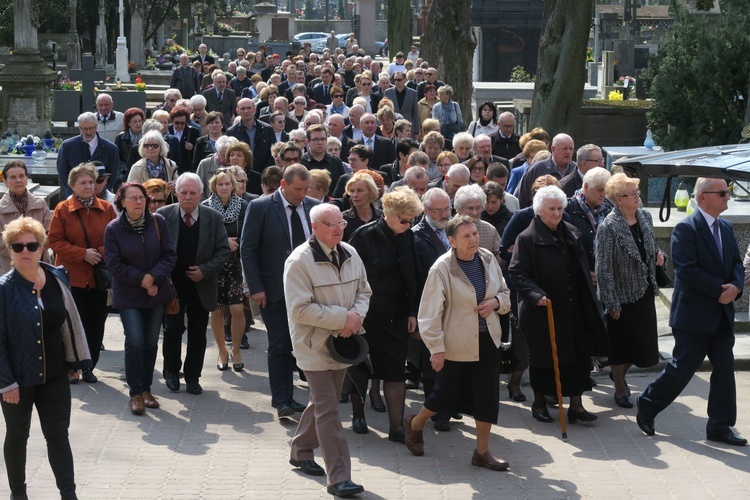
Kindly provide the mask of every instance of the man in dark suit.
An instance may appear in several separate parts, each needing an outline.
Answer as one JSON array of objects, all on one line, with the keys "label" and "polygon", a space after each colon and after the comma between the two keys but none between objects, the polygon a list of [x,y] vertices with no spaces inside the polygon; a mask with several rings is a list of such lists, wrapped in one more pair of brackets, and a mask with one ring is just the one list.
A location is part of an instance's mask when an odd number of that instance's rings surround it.
[{"label": "man in dark suit", "polygon": [[336,114],[329,117],[328,125],[329,135],[338,139],[341,143],[340,158],[347,160],[351,149],[356,143],[351,138],[344,134],[344,129],[346,128],[344,119],[340,114]]},{"label": "man in dark suit", "polygon": [[437,70],[431,67],[424,71],[425,76],[425,80],[419,83],[417,87],[418,97],[420,101],[424,96],[425,92],[424,90],[427,85],[433,85],[436,90],[441,87],[445,85],[445,83],[437,79]]},{"label": "man in dark suit", "polygon": [[391,140],[381,136],[376,135],[377,125],[377,120],[374,114],[365,113],[360,120],[360,125],[362,129],[362,137],[357,143],[370,147],[373,151],[373,158],[370,164],[370,168],[374,170],[379,170],[382,165],[393,163],[396,159],[395,151]]},{"label": "man in dark suit", "polygon": [[95,113],[85,112],[78,117],[78,127],[81,134],[64,141],[59,150],[56,164],[64,199],[73,192],[68,185],[68,177],[71,170],[82,163],[97,160],[102,162],[110,174],[107,188],[111,191],[118,176],[119,158],[118,149],[116,145],[100,136],[97,132],[97,117]]},{"label": "man in dark suit", "polygon": [[205,108],[207,112],[217,111],[223,114],[225,127],[229,126],[233,123],[233,119],[235,115],[235,109],[236,95],[233,89],[227,87],[227,79],[222,70],[215,70],[212,76],[214,87],[206,90],[202,94],[206,99],[207,103]]},{"label": "man in dark suit", "polygon": [[179,175],[192,169],[193,152],[196,142],[200,136],[199,130],[187,124],[190,117],[190,112],[186,107],[179,106],[174,108],[170,114],[171,124],[168,129],[169,135],[179,141],[180,157],[180,162],[178,166]]},{"label": "man in dark suit", "polygon": [[729,193],[726,182],[721,179],[698,178],[694,191],[699,209],[675,226],[671,240],[671,254],[675,272],[673,299],[670,310],[670,322],[675,342],[672,359],[638,399],[637,424],[646,435],[655,434],[654,418],[675,400],[686,386],[707,355],[712,366],[708,404],[707,439],[742,447],[748,442],[731,429],[736,423],[736,393],[733,350],[734,340],[734,303],[741,295],[744,284],[744,269],[731,223],[717,217],[728,208]]},{"label": "man in dark suit", "polygon": [[253,200],[248,206],[241,242],[242,265],[251,298],[259,304],[268,335],[268,370],[272,399],[272,406],[277,409],[278,418],[289,417],[295,413],[304,411],[304,406],[293,400],[293,374],[295,367],[283,288],[283,274],[285,261],[294,248],[308,240],[311,234],[310,209],[319,202],[306,196],[309,179],[309,173],[306,167],[300,164],[286,166],[279,190],[270,195]]},{"label": "man in dark suit", "polygon": [[[203,187],[199,177],[192,173],[186,173],[177,178],[175,190],[179,203],[162,207],[158,211],[166,220],[177,254],[177,262],[172,273],[172,280],[179,298],[180,309],[178,314],[166,315],[166,326],[163,339],[164,375],[167,387],[174,392],[180,391],[178,372],[183,369],[187,392],[198,395],[203,391],[199,383],[205,355],[209,311],[216,310],[218,298],[218,276],[230,254],[230,249],[222,216],[214,210],[200,203]],[[185,318],[186,314],[188,336],[186,356],[183,364],[181,357],[182,337],[185,331]]]},{"label": "man in dark suit", "polygon": [[321,73],[321,83],[316,84],[312,89],[312,93],[311,97],[316,100],[319,104],[323,104],[327,105],[332,103],[332,98],[330,92],[333,85],[333,80],[334,76],[333,71],[329,68],[324,68]]},{"label": "man in dark suit", "polygon": [[560,181],[560,187],[569,199],[571,198],[577,190],[583,188],[583,176],[590,170],[595,167],[604,167],[605,163],[601,148],[593,144],[587,144],[578,149],[576,157],[577,161],[577,166],[574,171],[564,177]]},{"label": "man in dark suit", "polygon": [[[492,153],[492,149],[491,140],[489,136],[485,134],[480,134],[475,137],[473,149],[475,155],[479,155],[483,157],[489,166],[491,163],[501,163],[509,169],[509,163],[507,159],[503,157],[497,156]],[[464,164],[467,164],[470,159],[464,162]]]},{"label": "man in dark suit", "polygon": [[492,154],[498,156],[510,159],[514,158],[522,152],[519,142],[520,138],[514,133],[515,119],[513,113],[507,111],[500,114],[498,121],[498,131],[494,133],[490,136],[492,145]]},{"label": "man in dark suit", "polygon": [[268,112],[261,115],[258,119],[259,120],[270,125],[270,116],[275,112],[279,112],[283,115],[285,122],[284,132],[289,133],[299,128],[299,122],[295,119],[287,115],[288,105],[288,100],[284,97],[278,97],[273,101],[272,109],[266,108],[264,109]]},{"label": "man in dark suit", "polygon": [[170,87],[180,90],[182,98],[189,99],[200,92],[200,78],[196,70],[192,66],[188,55],[184,53],[179,56],[179,66],[173,70],[170,83]]},{"label": "man in dark suit", "polygon": [[[443,189],[429,189],[422,197],[424,208],[424,216],[421,221],[412,228],[414,235],[415,263],[417,279],[417,292],[421,297],[429,270],[436,260],[450,249],[450,244],[444,230],[451,218],[451,203],[448,195]],[[424,387],[425,399],[433,392],[435,381],[435,373],[430,364],[430,353],[420,339],[413,342],[410,338],[409,357],[414,369],[421,369]],[[443,431],[450,430],[449,421],[453,410],[443,410],[432,418],[436,430]]]},{"label": "man in dark suit", "polygon": [[237,104],[237,113],[241,119],[237,124],[232,126],[226,131],[226,135],[235,137],[249,145],[253,153],[253,170],[262,173],[264,168],[275,163],[271,154],[271,146],[275,141],[273,129],[268,124],[255,120],[255,106],[253,100],[248,98],[242,98]]},{"label": "man in dark suit", "polygon": [[384,94],[386,98],[392,101],[394,105],[394,111],[401,114],[403,118],[411,122],[413,135],[418,135],[420,128],[418,106],[417,92],[407,87],[406,86],[406,77],[404,72],[398,71],[393,74],[393,79],[395,86],[387,89]]},{"label": "man in dark suit", "polygon": [[341,159],[326,152],[327,134],[323,125],[319,124],[308,126],[306,132],[308,151],[302,156],[301,163],[310,170],[315,169],[323,169],[329,172],[331,179],[331,184],[328,194],[332,195],[340,177],[345,174],[345,171]]},{"label": "man in dark suit", "polygon": [[198,49],[198,54],[195,58],[195,60],[199,60],[202,64],[206,62],[210,64],[214,64],[215,60],[213,56],[209,55],[207,46],[201,43]]},{"label": "man in dark suit", "polygon": [[560,179],[574,171],[577,165],[572,159],[574,151],[574,144],[573,139],[568,135],[562,133],[554,136],[551,147],[552,156],[547,159],[529,166],[515,190],[514,195],[518,198],[521,209],[528,207],[532,204],[531,189],[533,183],[538,177],[548,174]]}]

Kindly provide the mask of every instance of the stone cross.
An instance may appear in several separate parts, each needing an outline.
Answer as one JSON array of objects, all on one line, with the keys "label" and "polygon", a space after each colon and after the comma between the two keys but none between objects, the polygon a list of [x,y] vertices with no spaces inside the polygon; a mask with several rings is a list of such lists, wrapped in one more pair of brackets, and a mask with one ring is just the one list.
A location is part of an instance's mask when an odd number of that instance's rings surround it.
[{"label": "stone cross", "polygon": [[82,56],[82,69],[74,70],[69,70],[69,77],[74,80],[80,80],[82,83],[82,109],[85,111],[92,111],[95,107],[94,82],[104,81],[106,77],[106,70],[102,69],[94,69],[94,57],[89,53]]}]

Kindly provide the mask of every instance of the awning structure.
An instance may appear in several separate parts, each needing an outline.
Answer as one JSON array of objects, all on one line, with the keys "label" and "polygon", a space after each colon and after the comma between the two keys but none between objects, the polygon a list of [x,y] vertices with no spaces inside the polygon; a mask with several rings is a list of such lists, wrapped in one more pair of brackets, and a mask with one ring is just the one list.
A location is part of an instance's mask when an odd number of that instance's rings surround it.
[{"label": "awning structure", "polygon": [[[750,181],[750,144],[735,144],[657,153],[642,156],[618,159],[613,164],[624,168],[628,174],[653,177],[665,177],[669,178],[662,201],[660,213],[660,219],[664,221],[668,220],[670,212],[670,202],[669,198],[671,177],[705,177],[720,178],[730,181]],[[747,191],[743,185],[737,184],[739,188]],[[666,207],[666,217],[662,216]]]}]

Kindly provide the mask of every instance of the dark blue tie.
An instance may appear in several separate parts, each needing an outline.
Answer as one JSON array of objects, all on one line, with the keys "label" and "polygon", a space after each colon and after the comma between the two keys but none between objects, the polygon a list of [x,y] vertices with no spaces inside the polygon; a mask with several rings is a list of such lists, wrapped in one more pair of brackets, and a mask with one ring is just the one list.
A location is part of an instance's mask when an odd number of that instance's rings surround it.
[{"label": "dark blue tie", "polygon": [[714,223],[712,225],[713,229],[712,233],[720,257],[723,261],[723,256],[721,240],[719,230],[719,220],[715,219]]}]

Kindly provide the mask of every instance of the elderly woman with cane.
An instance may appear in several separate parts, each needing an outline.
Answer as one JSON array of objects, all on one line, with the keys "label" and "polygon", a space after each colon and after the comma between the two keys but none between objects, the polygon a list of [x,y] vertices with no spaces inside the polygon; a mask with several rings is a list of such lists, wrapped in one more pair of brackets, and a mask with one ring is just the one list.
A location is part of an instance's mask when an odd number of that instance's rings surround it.
[{"label": "elderly woman with cane", "polygon": [[424,454],[423,430],[428,419],[444,408],[456,408],[474,416],[477,430],[477,444],[471,460],[472,465],[496,471],[507,470],[509,463],[494,456],[489,450],[489,439],[492,423],[496,424],[499,406],[499,372],[502,331],[498,314],[506,314],[510,309],[509,292],[494,254],[480,247],[475,218],[459,214],[447,224],[446,231],[452,250],[440,256],[430,269],[423,293],[418,316],[420,336],[431,354],[430,361],[437,375],[434,389],[417,415],[408,415],[405,419],[406,438],[405,443],[410,452],[418,457]]},{"label": "elderly woman with cane", "polygon": [[[530,383],[534,392],[532,416],[541,422],[553,422],[547,409],[544,394],[558,394],[556,379],[561,383],[561,395],[570,397],[568,419],[570,423],[595,421],[597,417],[584,409],[581,394],[591,388],[589,373],[591,356],[608,354],[600,351],[606,344],[606,332],[602,316],[596,301],[596,295],[586,254],[580,240],[580,232],[573,226],[563,221],[562,216],[567,200],[562,190],[555,186],[547,186],[538,190],[533,200],[535,217],[529,227],[518,236],[509,269],[519,295],[519,323],[528,343]],[[554,305],[554,325],[550,325],[547,316],[548,298]],[[552,331],[556,333],[557,359],[553,359],[554,347],[551,338]],[[553,366],[559,364],[559,377]]]}]

